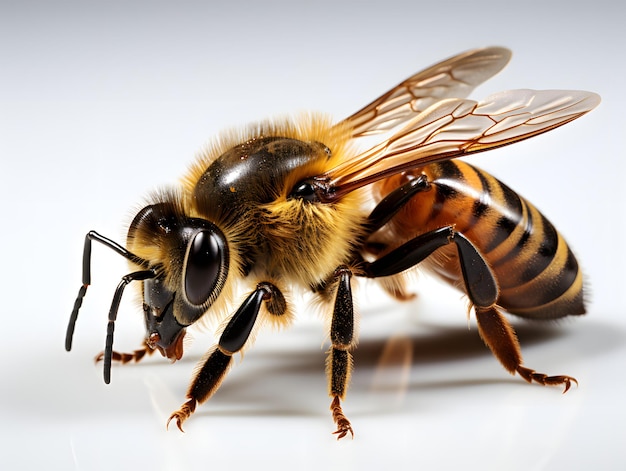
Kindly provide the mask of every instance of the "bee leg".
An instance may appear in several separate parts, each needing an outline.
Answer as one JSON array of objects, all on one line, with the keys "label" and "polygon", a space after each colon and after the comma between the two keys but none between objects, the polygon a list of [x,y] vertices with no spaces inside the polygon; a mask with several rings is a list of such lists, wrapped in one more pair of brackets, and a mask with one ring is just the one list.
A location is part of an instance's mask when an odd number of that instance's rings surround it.
[{"label": "bee leg", "polygon": [[174,419],[179,430],[183,431],[182,425],[194,412],[198,403],[202,403],[208,400],[219,387],[231,363],[233,354],[241,350],[245,345],[255,324],[261,306],[264,302],[269,313],[273,315],[283,315],[286,311],[286,303],[284,297],[278,288],[269,282],[263,282],[258,284],[256,289],[249,295],[229,321],[221,335],[218,344],[196,371],[187,392],[187,401],[168,418],[167,425]]},{"label": "bee leg", "polygon": [[455,243],[458,250],[462,273],[468,295],[474,304],[481,306],[491,306],[498,297],[498,290],[496,282],[491,270],[471,242],[451,226],[444,227],[421,234],[401,245],[373,262],[364,262],[362,265],[365,277],[374,278],[396,275],[418,264],[438,249],[451,243]]},{"label": "bee leg", "polygon": [[390,193],[377,204],[368,217],[368,227],[372,233],[381,228],[418,193],[430,189],[430,184],[427,179],[426,175],[421,174],[417,177],[411,179]]},{"label": "bee leg", "polygon": [[496,357],[509,372],[513,374],[516,372],[529,383],[536,382],[542,385],[564,385],[564,393],[570,389],[572,382],[578,384],[576,379],[567,375],[550,376],[522,366],[522,357],[519,342],[513,328],[494,305],[485,307],[475,306],[477,320],[480,336]]},{"label": "bee leg", "polygon": [[[133,351],[132,353],[127,353],[112,351],[112,361],[117,362],[124,364],[131,362],[131,361],[138,362],[147,356],[151,356],[155,351],[155,349],[149,347],[146,341],[144,340],[142,347]],[[104,350],[95,357],[94,361],[97,363],[104,360]]]},{"label": "bee leg", "polygon": [[519,374],[528,382],[536,382],[543,385],[565,385],[564,393],[571,387],[571,382],[578,384],[575,378],[563,375],[549,376],[523,366],[519,343],[513,329],[505,318],[496,308],[499,291],[494,275],[482,256],[470,241],[452,227],[448,226],[419,235],[375,261],[362,265],[366,276],[372,278],[397,274],[417,264],[440,247],[452,242],[457,246],[460,266],[465,286],[465,290],[475,310],[480,336],[497,358],[509,372]]},{"label": "bee leg", "polygon": [[[407,175],[408,181],[391,192],[380,201],[368,216],[367,225],[369,233],[373,234],[390,221],[393,217],[399,211],[419,192],[430,190],[430,185],[426,176],[422,174],[416,177],[411,177]],[[397,277],[395,278],[387,278],[380,281],[381,286],[392,296],[401,301],[406,301],[414,298],[416,295],[408,291],[405,286],[405,280]],[[363,251],[375,256],[385,249],[385,244],[377,244],[375,240],[367,240],[363,246]]]},{"label": "bee leg", "polygon": [[456,231],[453,239],[457,246],[459,255],[459,260],[467,294],[474,307],[480,335],[487,346],[508,371],[512,373],[516,372],[528,382],[534,381],[543,385],[565,385],[564,393],[569,390],[572,382],[577,383],[576,379],[569,376],[548,376],[523,366],[520,346],[514,330],[503,315],[496,309],[496,303],[499,296],[499,291],[493,274],[482,256],[469,240]]},{"label": "bee leg", "polygon": [[480,336],[495,356],[508,371],[512,373],[516,372],[528,382],[536,382],[543,385],[556,385],[565,384],[563,393],[568,391],[572,382],[577,383],[575,378],[563,375],[555,376],[550,376],[522,366],[522,357],[519,342],[513,328],[507,320],[498,310],[496,305],[499,294],[496,281],[482,256],[469,240],[457,233],[455,239],[458,249],[460,263],[466,290],[475,310]]},{"label": "bee leg", "polygon": [[353,364],[351,351],[354,346],[354,314],[352,294],[350,280],[352,273],[348,267],[339,267],[335,273],[337,284],[334,307],[330,330],[331,347],[328,353],[326,364],[326,369],[329,380],[329,395],[333,398],[330,408],[337,429],[334,433],[339,440],[349,433],[353,438],[354,434],[350,422],[343,412],[340,402],[345,396]]}]

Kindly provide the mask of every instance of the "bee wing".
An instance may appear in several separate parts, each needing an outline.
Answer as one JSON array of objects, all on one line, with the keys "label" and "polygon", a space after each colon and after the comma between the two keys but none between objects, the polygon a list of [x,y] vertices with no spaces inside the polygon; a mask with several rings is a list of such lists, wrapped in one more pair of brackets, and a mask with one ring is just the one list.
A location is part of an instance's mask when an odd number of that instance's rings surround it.
[{"label": "bee wing", "polygon": [[500,71],[510,61],[511,51],[500,47],[490,47],[465,52],[430,67],[412,76],[345,120],[340,124],[347,124],[352,130],[352,137],[359,137],[388,131],[411,118],[438,101],[447,98],[466,98],[473,89]]},{"label": "bee wing", "polygon": [[363,186],[405,170],[502,146],[531,137],[558,127],[583,115],[599,104],[601,98],[596,94],[584,91],[532,90],[514,90],[494,94],[481,103],[466,99],[451,98],[439,101],[411,119],[406,125],[390,138],[364,152],[356,157],[339,165],[316,179],[324,184],[325,192],[334,199]]}]

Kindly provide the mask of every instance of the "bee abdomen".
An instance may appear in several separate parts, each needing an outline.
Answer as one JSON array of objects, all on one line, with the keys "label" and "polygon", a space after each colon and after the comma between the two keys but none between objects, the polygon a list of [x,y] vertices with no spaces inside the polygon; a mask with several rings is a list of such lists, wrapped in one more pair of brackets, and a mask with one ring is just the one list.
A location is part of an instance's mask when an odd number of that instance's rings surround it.
[{"label": "bee abdomen", "polygon": [[525,317],[546,319],[584,313],[582,273],[574,255],[563,237],[546,217],[533,205],[495,178],[483,171],[467,165],[466,173],[472,171],[480,175],[483,191],[488,191],[493,202],[485,213],[493,212],[492,220],[498,217],[489,243],[482,247],[484,238],[476,233],[472,239],[483,252],[484,256],[494,271],[499,282],[500,290],[499,304],[509,312]]},{"label": "bee abdomen", "polygon": [[[576,259],[563,237],[539,210],[504,184],[489,174],[462,161],[456,160],[430,165],[419,170],[427,175],[432,184],[433,191],[418,195],[399,216],[396,227],[404,235],[412,223],[414,228],[425,231],[451,224],[477,247],[495,274],[500,290],[498,305],[511,313],[527,318],[548,319],[584,313],[583,292],[583,276]],[[460,281],[456,252],[452,248],[442,257],[434,257],[435,270],[449,280]]]},{"label": "bee abdomen", "polygon": [[525,317],[544,319],[584,313],[582,272],[574,255],[563,237],[546,218],[531,203],[518,196],[524,210],[514,231],[503,244],[508,252],[504,255],[497,248],[483,254],[499,279],[500,291],[499,304],[509,312]]}]

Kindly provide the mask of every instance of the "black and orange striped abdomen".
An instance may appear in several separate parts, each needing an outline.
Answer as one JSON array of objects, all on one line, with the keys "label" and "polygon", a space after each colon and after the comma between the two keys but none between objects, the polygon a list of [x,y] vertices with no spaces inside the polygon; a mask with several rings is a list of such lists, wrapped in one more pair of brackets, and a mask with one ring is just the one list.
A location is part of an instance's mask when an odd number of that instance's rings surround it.
[{"label": "black and orange striped abdomen", "polygon": [[[582,273],[576,259],[562,236],[547,219],[530,203],[488,173],[459,160],[452,160],[427,166],[402,175],[395,176],[379,184],[378,192],[383,195],[400,185],[407,176],[425,174],[431,184],[430,190],[417,194],[392,220],[390,233],[395,237],[394,246],[419,234],[452,224],[476,246],[495,274],[500,290],[498,305],[509,312],[526,318],[549,319],[584,313]],[[439,250],[425,261],[432,270],[454,285],[462,285],[455,245],[451,245]]]}]

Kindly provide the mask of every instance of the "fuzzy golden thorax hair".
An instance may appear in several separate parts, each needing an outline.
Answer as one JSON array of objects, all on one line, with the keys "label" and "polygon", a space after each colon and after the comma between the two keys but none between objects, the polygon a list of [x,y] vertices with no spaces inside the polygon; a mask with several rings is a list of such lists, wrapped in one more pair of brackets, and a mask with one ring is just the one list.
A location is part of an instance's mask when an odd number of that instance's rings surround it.
[{"label": "fuzzy golden thorax hair", "polygon": [[[295,185],[304,180],[321,174],[352,157],[354,151],[349,144],[349,133],[341,126],[333,125],[328,117],[315,114],[307,114],[296,118],[262,123],[250,127],[246,130],[227,133],[212,143],[195,162],[183,180],[184,195],[190,195],[186,204],[191,215],[210,220],[220,227],[227,236],[231,250],[239,253],[241,257],[259,276],[282,277],[304,286],[313,286],[325,281],[337,266],[347,263],[356,243],[362,234],[365,217],[362,191],[356,191],[331,204],[311,204],[289,196]],[[241,180],[235,179],[226,196],[230,204],[220,204],[225,198],[206,190],[212,188],[205,183],[217,173],[231,170],[222,166],[223,159],[236,147],[243,161],[247,156],[247,147],[253,149],[259,141],[276,137],[296,141],[310,147],[311,157],[300,160],[277,180],[264,180],[261,174],[255,180],[263,183],[253,188],[241,187]],[[273,144],[267,143],[264,148],[271,155]]]}]

